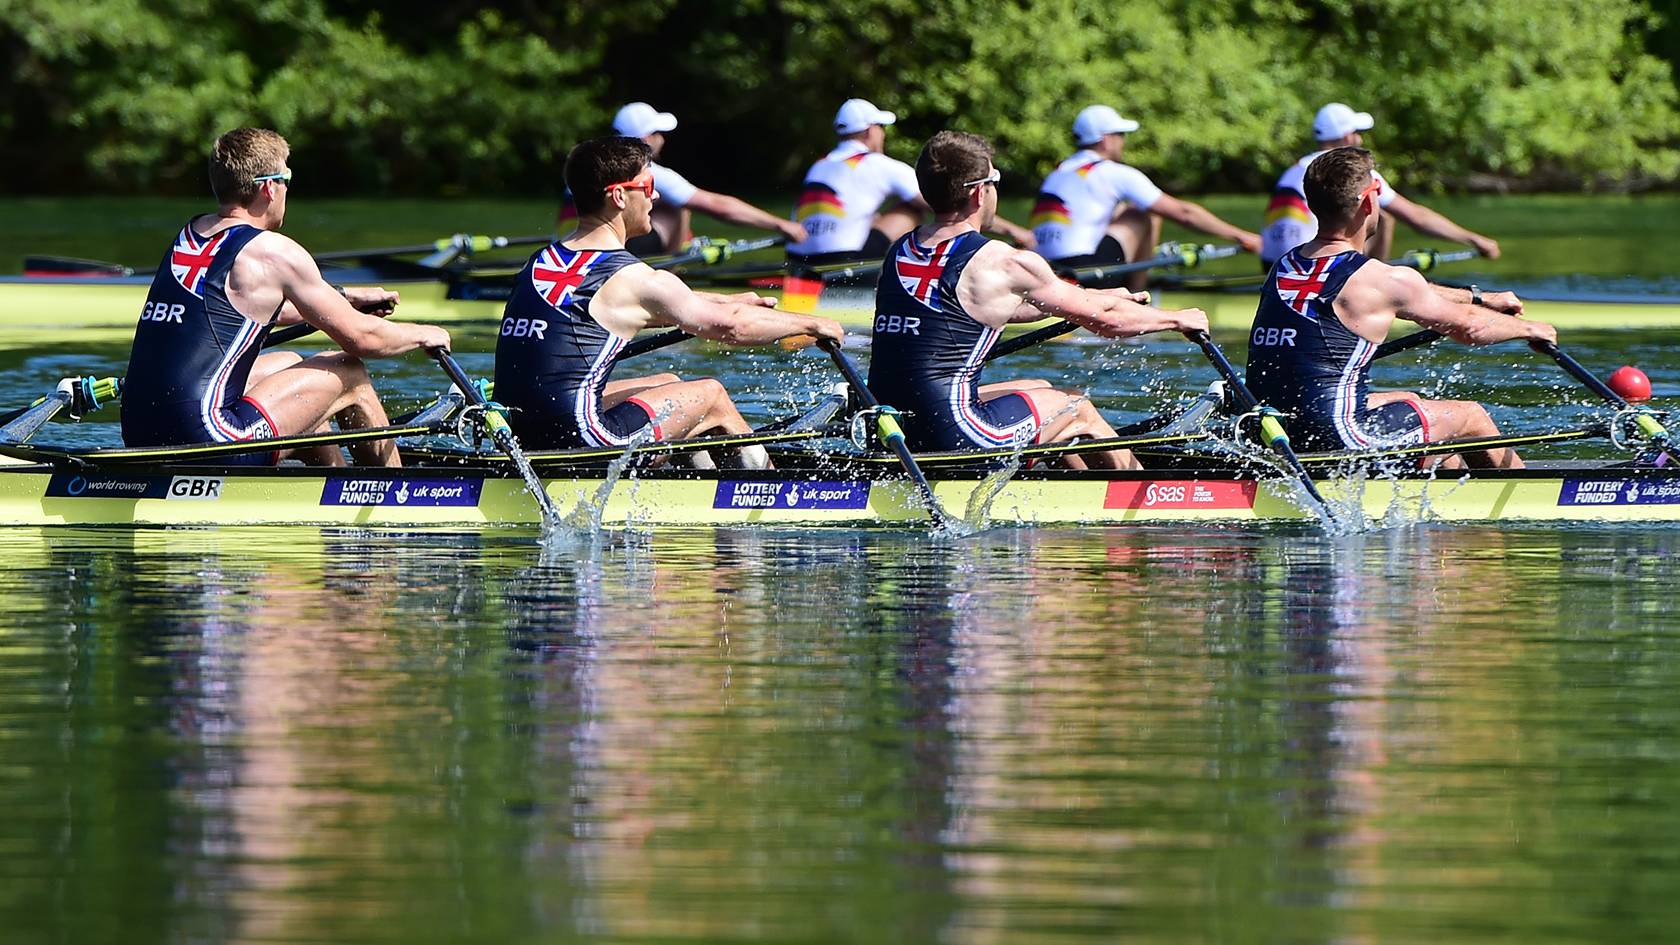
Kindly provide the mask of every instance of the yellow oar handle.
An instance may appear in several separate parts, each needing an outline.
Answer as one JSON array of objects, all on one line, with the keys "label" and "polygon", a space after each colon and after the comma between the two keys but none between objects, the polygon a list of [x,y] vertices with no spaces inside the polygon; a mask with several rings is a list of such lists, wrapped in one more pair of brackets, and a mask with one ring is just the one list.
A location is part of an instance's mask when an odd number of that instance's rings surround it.
[{"label": "yellow oar handle", "polygon": [[1281,444],[1286,445],[1290,442],[1288,436],[1279,418],[1279,414],[1270,408],[1262,408],[1259,424],[1260,431],[1263,439],[1266,443],[1274,448]]},{"label": "yellow oar handle", "polygon": [[1665,440],[1670,436],[1665,427],[1650,413],[1641,412],[1634,415],[1634,421],[1637,427],[1648,437],[1654,440]]},{"label": "yellow oar handle", "polygon": [[878,434],[884,442],[890,444],[903,441],[905,436],[897,418],[898,411],[892,407],[882,406],[877,408],[876,419],[876,425]]}]

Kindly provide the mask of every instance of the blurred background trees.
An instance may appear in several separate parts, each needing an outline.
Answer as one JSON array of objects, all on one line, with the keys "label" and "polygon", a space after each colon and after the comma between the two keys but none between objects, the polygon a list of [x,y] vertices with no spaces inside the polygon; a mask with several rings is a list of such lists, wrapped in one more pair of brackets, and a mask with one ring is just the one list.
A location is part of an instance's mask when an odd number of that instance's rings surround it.
[{"label": "blurred background trees", "polygon": [[1130,158],[1170,186],[1186,190],[1261,191],[1309,145],[1312,111],[1332,99],[1375,113],[1378,157],[1408,189],[1463,187],[1621,188],[1672,185],[1680,175],[1677,0],[1014,0],[950,0],[935,7],[918,0],[605,0],[412,3],[370,0],[0,0],[0,190],[11,193],[200,191],[207,142],[239,123],[273,126],[295,144],[294,167],[313,193],[556,193],[563,153],[580,138],[606,132],[612,112],[625,100],[644,99],[680,117],[667,160],[703,185],[757,191],[788,186],[831,143],[831,115],[841,99],[858,94],[902,115],[888,148],[907,158],[926,134],[950,125],[991,135],[1015,188],[1028,188],[1070,148],[1068,124],[1082,105],[1106,101],[1143,124],[1128,144]]}]

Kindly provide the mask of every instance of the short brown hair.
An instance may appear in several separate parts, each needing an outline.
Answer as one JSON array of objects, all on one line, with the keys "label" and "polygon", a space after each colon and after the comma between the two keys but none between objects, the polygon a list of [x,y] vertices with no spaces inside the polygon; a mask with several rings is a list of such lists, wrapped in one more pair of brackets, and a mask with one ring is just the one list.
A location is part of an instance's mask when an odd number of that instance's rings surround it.
[{"label": "short brown hair", "polygon": [[260,187],[256,177],[283,172],[289,155],[289,145],[283,137],[272,130],[244,127],[229,131],[218,138],[213,146],[209,160],[209,174],[212,191],[219,203],[247,206],[254,200]]},{"label": "short brown hair", "polygon": [[963,209],[972,186],[963,185],[988,176],[993,150],[986,138],[965,132],[945,130],[937,133],[927,141],[916,162],[915,170],[922,196],[937,213],[950,213]]},{"label": "short brown hair", "polygon": [[606,187],[633,179],[652,161],[652,150],[642,139],[620,136],[609,136],[586,140],[575,146],[568,155],[563,174],[577,212],[582,215],[598,212],[606,204]]},{"label": "short brown hair", "polygon": [[1372,180],[1374,161],[1369,150],[1356,147],[1340,147],[1326,152],[1312,161],[1305,172],[1303,188],[1309,208],[1319,222],[1320,231],[1340,229],[1350,223],[1357,211],[1361,195]]}]

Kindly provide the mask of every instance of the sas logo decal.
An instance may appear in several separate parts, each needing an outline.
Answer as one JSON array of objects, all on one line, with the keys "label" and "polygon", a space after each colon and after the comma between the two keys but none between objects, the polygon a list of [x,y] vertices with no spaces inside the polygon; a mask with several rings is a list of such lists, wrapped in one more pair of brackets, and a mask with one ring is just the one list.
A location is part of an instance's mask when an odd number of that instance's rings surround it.
[{"label": "sas logo decal", "polygon": [[465,507],[478,505],[483,481],[476,478],[419,478],[363,479],[336,477],[325,480],[320,504],[336,506],[424,506],[435,507],[450,506]]},{"label": "sas logo decal", "polygon": [[1628,479],[1585,479],[1565,478],[1558,501],[1558,506],[1673,504],[1680,504],[1680,481]]},{"label": "sas logo decal", "polygon": [[870,488],[869,481],[820,481],[798,482],[720,481],[717,486],[713,508],[718,509],[764,509],[855,510],[867,507]]},{"label": "sas logo decal", "polygon": [[1103,507],[1107,509],[1178,510],[1213,509],[1220,510],[1253,508],[1258,485],[1255,481],[1156,480],[1152,481],[1119,481],[1108,484]]}]

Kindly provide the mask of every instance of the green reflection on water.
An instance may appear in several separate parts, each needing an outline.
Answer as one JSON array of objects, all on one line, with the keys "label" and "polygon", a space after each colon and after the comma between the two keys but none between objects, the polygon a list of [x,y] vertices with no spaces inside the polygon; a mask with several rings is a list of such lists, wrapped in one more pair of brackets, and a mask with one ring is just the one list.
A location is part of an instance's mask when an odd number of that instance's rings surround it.
[{"label": "green reflection on water", "polygon": [[958,544],[900,535],[674,531],[539,552],[524,536],[299,529],[123,532],[9,530],[0,536],[0,593],[11,613],[0,650],[1,923],[16,941],[1114,941],[1659,940],[1675,920],[1676,746],[1675,530],[1413,528],[1331,542],[1300,533],[1149,530],[995,532]]}]

